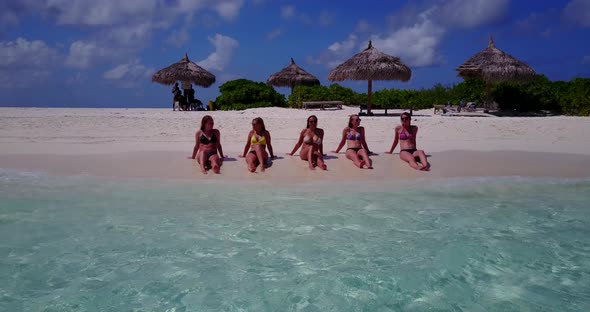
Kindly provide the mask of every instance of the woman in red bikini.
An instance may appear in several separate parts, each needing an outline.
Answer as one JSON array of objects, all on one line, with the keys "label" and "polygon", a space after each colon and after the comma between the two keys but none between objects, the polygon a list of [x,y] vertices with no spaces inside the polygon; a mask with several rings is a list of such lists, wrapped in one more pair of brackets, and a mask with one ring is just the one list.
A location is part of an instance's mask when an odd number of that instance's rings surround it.
[{"label": "woman in red bikini", "polygon": [[341,141],[337,149],[332,153],[339,153],[345,143],[347,144],[346,157],[354,162],[354,165],[362,169],[366,165],[368,169],[373,169],[372,160],[369,158],[370,152],[365,139],[365,129],[359,125],[361,120],[358,115],[351,115],[349,119],[348,127],[343,129]]},{"label": "woman in red bikini", "polygon": [[196,132],[195,137],[196,141],[191,158],[194,159],[196,158],[198,163],[200,164],[201,170],[204,174],[207,174],[207,169],[212,168],[213,172],[219,174],[224,157],[220,140],[220,134],[219,130],[213,128],[214,124],[213,118],[209,115],[205,115],[202,120],[200,129]]},{"label": "woman in red bikini", "polygon": [[[418,150],[416,147],[416,142],[418,127],[411,125],[411,116],[408,112],[401,113],[401,125],[395,127],[394,140],[391,149],[384,153],[392,154],[399,141],[401,151],[400,149],[399,157],[406,162],[413,168],[417,170],[429,171],[429,165],[425,154],[423,150]],[[420,165],[416,162],[420,162]]]}]

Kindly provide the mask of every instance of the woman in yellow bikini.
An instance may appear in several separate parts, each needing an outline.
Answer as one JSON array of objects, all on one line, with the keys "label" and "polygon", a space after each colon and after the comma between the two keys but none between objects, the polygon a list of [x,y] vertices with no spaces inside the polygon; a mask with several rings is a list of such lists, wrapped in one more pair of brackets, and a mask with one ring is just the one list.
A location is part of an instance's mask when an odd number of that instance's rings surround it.
[{"label": "woman in yellow bikini", "polygon": [[220,174],[220,168],[222,164],[224,156],[222,150],[220,134],[219,130],[214,128],[214,123],[213,118],[209,115],[205,115],[202,119],[200,129],[196,132],[195,137],[196,141],[191,158],[194,159],[196,158],[198,163],[200,164],[201,170],[204,174],[207,174],[207,169],[212,168],[213,172]]},{"label": "woman in yellow bikini", "polygon": [[290,154],[289,152],[287,155],[293,155],[301,146],[300,159],[308,161],[310,169],[314,170],[316,166],[317,166],[324,170],[328,170],[323,160],[323,144],[324,130],[320,128],[317,128],[317,124],[318,118],[314,115],[308,117],[306,127],[301,132],[298,141]]},{"label": "woman in yellow bikini", "polygon": [[351,115],[348,123],[348,127],[344,128],[342,132],[342,137],[338,148],[331,152],[337,153],[341,150],[345,143],[347,144],[346,157],[354,162],[354,165],[362,169],[366,165],[368,169],[373,169],[372,160],[369,158],[370,152],[365,139],[365,129],[359,125],[361,120],[358,115]]},{"label": "woman in yellow bikini", "polygon": [[252,124],[253,129],[249,132],[245,148],[243,154],[239,157],[245,158],[250,172],[255,172],[258,165],[260,165],[260,171],[264,172],[266,167],[266,163],[269,157],[265,147],[268,147],[271,159],[275,158],[272,147],[270,132],[266,130],[263,120],[259,117],[253,119]]},{"label": "woman in yellow bikini", "polygon": [[[416,138],[417,140],[418,127],[411,124],[411,116],[408,112],[401,113],[401,125],[396,126],[394,136],[394,140],[391,149],[385,153],[392,154],[399,141],[400,145],[400,149],[399,158],[409,164],[414,169],[424,171],[429,171],[429,166],[424,150],[417,150]],[[420,164],[417,163],[418,160]]]}]

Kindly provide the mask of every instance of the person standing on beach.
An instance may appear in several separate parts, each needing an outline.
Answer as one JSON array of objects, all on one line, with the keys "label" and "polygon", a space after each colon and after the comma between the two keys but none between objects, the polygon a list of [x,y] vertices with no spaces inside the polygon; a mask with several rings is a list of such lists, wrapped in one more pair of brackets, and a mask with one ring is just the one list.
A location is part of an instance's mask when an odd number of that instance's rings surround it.
[{"label": "person standing on beach", "polygon": [[274,159],[273,148],[272,148],[270,132],[266,130],[264,123],[262,118],[258,117],[253,119],[252,124],[252,130],[249,132],[245,148],[243,154],[239,156],[244,159],[245,157],[249,172],[255,172],[259,164],[260,166],[260,172],[265,172],[266,164],[269,158],[269,155],[266,151],[267,146],[270,154],[270,159]]},{"label": "person standing on beach", "polygon": [[216,174],[220,174],[220,168],[223,162],[224,157],[220,140],[220,132],[218,129],[214,129],[214,123],[213,118],[209,115],[205,115],[202,119],[200,128],[195,135],[195,144],[192,155],[192,159],[196,158],[198,163],[200,164],[201,170],[204,174],[207,174],[207,169],[211,168]]},{"label": "person standing on beach", "polygon": [[344,128],[342,132],[342,137],[338,147],[333,153],[339,153],[346,142],[347,146],[347,149],[345,154],[348,159],[352,160],[356,167],[362,168],[366,165],[368,169],[373,169],[372,160],[368,157],[371,153],[367,145],[365,135],[365,128],[360,126],[361,118],[356,114],[349,117],[348,127]]},{"label": "person standing on beach", "polygon": [[173,96],[173,111],[176,111],[176,104],[178,101],[179,105],[179,110],[180,110],[181,92],[180,88],[179,90],[178,82],[176,82],[172,90]]},{"label": "person standing on beach", "polygon": [[[411,116],[408,112],[401,113],[401,125],[396,126],[394,133],[394,140],[391,149],[384,153],[392,154],[399,141],[400,143],[400,149],[399,158],[409,164],[413,168],[417,170],[426,171],[430,170],[424,150],[418,150],[416,143],[418,128],[417,126],[411,125]],[[419,161],[420,165],[416,162]]]},{"label": "person standing on beach", "polygon": [[314,170],[316,166],[317,166],[324,170],[328,170],[323,160],[323,144],[324,130],[317,127],[318,118],[314,115],[311,115],[307,120],[306,128],[303,129],[300,134],[299,139],[292,151],[293,152],[286,154],[292,156],[301,146],[300,159],[308,161],[310,169]]}]

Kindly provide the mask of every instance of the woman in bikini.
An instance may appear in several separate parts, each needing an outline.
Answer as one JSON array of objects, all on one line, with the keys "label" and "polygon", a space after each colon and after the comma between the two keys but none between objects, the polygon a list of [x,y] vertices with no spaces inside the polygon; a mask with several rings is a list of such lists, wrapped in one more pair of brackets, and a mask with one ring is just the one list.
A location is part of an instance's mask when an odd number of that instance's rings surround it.
[{"label": "woman in bikini", "polygon": [[[411,125],[411,116],[408,112],[401,113],[401,125],[396,126],[394,136],[394,140],[391,149],[385,153],[392,154],[399,141],[400,145],[400,149],[399,158],[409,164],[413,168],[417,170],[429,171],[429,165],[425,154],[423,150],[418,150],[417,147],[416,142],[418,127]],[[420,162],[420,165],[416,162]]]},{"label": "woman in bikini", "polygon": [[196,142],[193,150],[192,159],[196,158],[198,163],[200,164],[201,170],[204,174],[207,174],[207,169],[212,168],[213,172],[219,174],[224,157],[220,140],[220,134],[219,130],[213,128],[214,124],[213,118],[206,114],[202,119],[200,128],[195,135]]},{"label": "woman in bikini", "polygon": [[301,146],[300,159],[308,161],[310,169],[314,170],[316,166],[317,166],[324,170],[328,170],[323,160],[323,144],[324,130],[320,128],[317,128],[317,124],[318,118],[314,115],[308,117],[306,127],[301,132],[298,141],[290,154],[289,152],[287,155],[293,155]]},{"label": "woman in bikini", "polygon": [[245,148],[243,154],[239,157],[245,158],[250,172],[255,172],[258,165],[260,165],[260,171],[264,173],[266,166],[265,166],[269,156],[266,150],[267,146],[271,159],[275,158],[272,147],[270,132],[266,130],[263,120],[259,117],[253,119],[252,124],[253,129],[249,132]]},{"label": "woman in bikini", "polygon": [[366,165],[368,169],[373,169],[372,165],[372,161],[369,157],[370,152],[365,139],[365,129],[359,125],[361,120],[358,115],[351,115],[348,123],[348,127],[344,128],[342,132],[342,137],[338,147],[335,151],[331,151],[338,154],[346,142],[347,146],[346,157],[351,160],[357,167],[362,168]]}]

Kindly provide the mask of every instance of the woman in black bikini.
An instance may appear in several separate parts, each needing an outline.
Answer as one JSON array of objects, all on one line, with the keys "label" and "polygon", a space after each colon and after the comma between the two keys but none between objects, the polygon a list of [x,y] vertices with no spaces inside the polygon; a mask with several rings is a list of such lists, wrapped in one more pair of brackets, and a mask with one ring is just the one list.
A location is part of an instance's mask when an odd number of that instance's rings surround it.
[{"label": "woman in black bikini", "polygon": [[[411,125],[411,117],[409,113],[405,112],[401,114],[401,125],[395,127],[394,140],[391,149],[385,153],[392,154],[399,141],[400,141],[400,149],[399,158],[407,162],[412,168],[418,170],[429,171],[429,165],[425,154],[423,150],[418,150],[416,147],[416,142],[418,127]],[[417,162],[417,159],[420,163],[420,166]]]},{"label": "woman in black bikini", "polygon": [[209,115],[205,115],[202,120],[200,129],[195,133],[196,142],[193,150],[192,159],[196,158],[201,167],[201,171],[205,174],[207,174],[207,169],[212,168],[213,172],[219,174],[224,157],[220,140],[220,134],[219,130],[213,128],[214,124],[213,118]]},{"label": "woman in black bikini", "polygon": [[320,128],[317,128],[317,118],[314,114],[307,118],[307,126],[301,131],[298,142],[296,144],[291,153],[286,154],[292,156],[301,146],[300,159],[308,161],[310,169],[314,170],[316,166],[317,166],[324,170],[328,170],[323,160],[323,144],[324,130]]},{"label": "woman in black bikini", "polygon": [[372,165],[372,161],[369,157],[370,152],[365,139],[365,129],[359,125],[361,120],[358,115],[351,115],[348,123],[348,127],[344,128],[342,134],[342,138],[337,149],[331,152],[337,153],[341,150],[345,143],[347,143],[346,157],[351,160],[357,167],[362,168],[366,165],[368,169],[373,169]]}]

